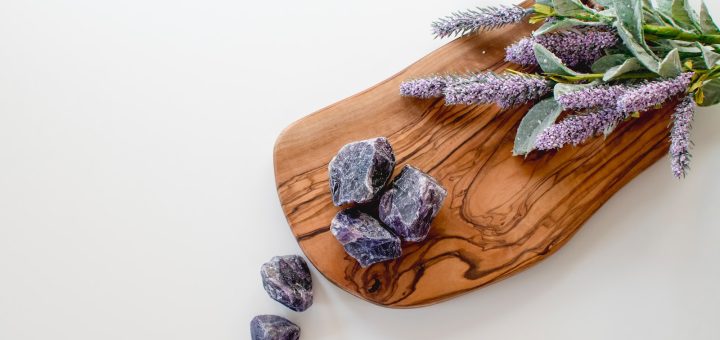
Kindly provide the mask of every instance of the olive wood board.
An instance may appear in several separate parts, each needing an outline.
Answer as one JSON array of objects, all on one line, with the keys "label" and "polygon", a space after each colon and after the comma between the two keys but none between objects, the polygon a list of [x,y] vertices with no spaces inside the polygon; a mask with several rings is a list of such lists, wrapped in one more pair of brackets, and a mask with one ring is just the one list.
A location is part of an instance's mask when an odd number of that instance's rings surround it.
[{"label": "olive wood board", "polygon": [[[292,233],[310,262],[331,282],[354,296],[382,306],[397,308],[417,307],[439,302],[504,279],[545,259],[565,244],[588,218],[617,191],[666,153],[670,105],[623,123],[610,136],[596,138],[582,145],[549,152],[533,152],[524,158],[511,155],[517,126],[532,104],[502,111],[495,105],[447,106],[442,99],[424,100],[399,96],[399,84],[404,80],[431,74],[488,70],[499,72],[508,67],[518,68],[504,61],[504,48],[533,31],[530,24],[519,25],[456,39],[372,88],[313,113],[288,126],[278,138],[274,150],[276,184],[281,204]],[[330,222],[339,210],[331,201],[328,180],[328,163],[344,144],[378,136],[387,136],[396,154],[395,176],[404,164],[411,164],[431,174],[448,189],[448,195],[425,242],[403,245],[403,255],[398,259],[362,268],[347,254],[329,231]]]}]

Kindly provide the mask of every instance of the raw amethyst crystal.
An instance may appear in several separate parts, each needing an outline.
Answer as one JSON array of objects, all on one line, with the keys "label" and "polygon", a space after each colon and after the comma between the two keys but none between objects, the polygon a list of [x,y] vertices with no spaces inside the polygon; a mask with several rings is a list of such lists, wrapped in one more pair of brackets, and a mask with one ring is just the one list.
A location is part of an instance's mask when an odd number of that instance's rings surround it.
[{"label": "raw amethyst crystal", "polygon": [[437,214],[447,194],[446,190],[431,176],[407,164],[398,177],[394,180],[393,185],[381,198],[379,208],[380,220],[404,240],[410,242],[419,242],[426,238],[432,221]]},{"label": "raw amethyst crystal", "polygon": [[304,311],[312,305],[313,301],[312,280],[308,266],[304,259],[296,255],[290,255],[286,256],[278,256],[274,257],[268,262],[262,265],[261,270],[261,274],[263,286],[270,297],[291,309],[298,312]]},{"label": "raw amethyst crystal", "polygon": [[367,203],[375,199],[378,194],[386,184],[392,173],[395,165],[395,157],[391,146],[386,138],[380,137],[356,142],[345,145],[332,160],[329,164],[330,186],[333,203],[338,206],[350,203]]},{"label": "raw amethyst crystal", "polygon": [[387,230],[374,218],[355,209],[347,209],[338,213],[333,220],[331,224],[331,232],[339,242],[343,245],[346,252],[351,256],[357,260],[362,267],[367,267],[375,263],[389,260],[397,258],[401,255],[401,242],[399,238]]},{"label": "raw amethyst crystal", "polygon": [[274,315],[258,315],[251,320],[251,340],[298,340],[300,335],[300,329],[297,325],[282,317]]}]

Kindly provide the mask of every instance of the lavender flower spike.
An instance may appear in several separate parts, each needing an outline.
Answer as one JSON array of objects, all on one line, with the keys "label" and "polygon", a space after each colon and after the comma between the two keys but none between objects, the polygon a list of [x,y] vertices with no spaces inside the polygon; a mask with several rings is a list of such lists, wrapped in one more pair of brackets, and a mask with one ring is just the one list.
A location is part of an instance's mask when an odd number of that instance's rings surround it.
[{"label": "lavender flower spike", "polygon": [[600,134],[612,128],[626,117],[626,114],[612,108],[605,108],[597,111],[582,115],[576,115],[570,116],[559,123],[551,125],[538,135],[534,146],[539,150],[547,150],[560,148],[568,144],[577,145],[582,143],[592,137]]},{"label": "lavender flower spike", "polygon": [[437,97],[441,97],[448,82],[451,81],[451,77],[447,76],[430,76],[432,77],[414,79],[402,82],[400,86],[400,92],[401,96],[413,97],[425,99]]},{"label": "lavender flower spike", "polygon": [[587,29],[550,33],[534,37],[527,37],[506,48],[506,61],[512,62],[524,66],[534,66],[538,65],[533,48],[534,44],[537,43],[545,47],[556,55],[568,66],[572,67],[592,64],[603,55],[605,49],[615,46],[619,41],[618,37],[616,33],[606,28],[589,28]]},{"label": "lavender flower spike", "polygon": [[442,38],[454,35],[463,35],[480,30],[491,30],[505,25],[519,22],[530,12],[522,7],[514,6],[504,6],[480,8],[466,11],[453,13],[452,15],[439,19],[432,24],[432,32],[437,37]]},{"label": "lavender flower spike", "polygon": [[673,174],[676,178],[684,177],[689,167],[690,157],[689,151],[691,146],[690,135],[691,125],[696,107],[696,104],[691,93],[682,102],[678,104],[673,115],[673,125],[671,129],[669,154],[671,162],[671,167]]},{"label": "lavender flower spike", "polygon": [[690,83],[693,73],[691,72],[686,72],[677,77],[665,80],[648,82],[634,88],[625,93],[618,101],[618,108],[624,112],[628,113],[645,111],[663,103],[675,96],[686,91]]},{"label": "lavender flower spike", "polygon": [[496,103],[503,108],[505,108],[539,99],[543,96],[551,91],[550,82],[544,78],[527,75],[523,75],[507,73],[499,75],[489,72],[479,74],[465,78],[459,78],[445,88],[445,96],[446,104],[475,104]]},{"label": "lavender flower spike", "polygon": [[617,100],[629,89],[625,86],[621,85],[615,85],[613,86],[598,86],[567,93],[562,95],[557,98],[558,101],[564,109],[576,110],[596,108],[597,107],[604,107],[608,108],[616,106]]}]

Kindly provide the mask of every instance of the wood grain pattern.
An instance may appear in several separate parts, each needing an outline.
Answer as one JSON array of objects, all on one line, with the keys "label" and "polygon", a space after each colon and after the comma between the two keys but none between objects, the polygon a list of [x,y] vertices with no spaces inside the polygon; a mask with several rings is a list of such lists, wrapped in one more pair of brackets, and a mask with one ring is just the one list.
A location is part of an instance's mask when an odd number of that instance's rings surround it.
[{"label": "wood grain pattern", "polygon": [[[498,281],[525,269],[552,254],[565,243],[594,212],[620,188],[667,152],[668,109],[650,112],[623,124],[606,139],[599,138],[579,147],[569,147],[557,152],[533,153],[526,158],[511,156],[515,131],[529,105],[502,112],[495,106],[445,106],[443,100],[420,100],[399,97],[398,88],[401,80],[435,73],[490,69],[500,71],[509,66],[504,61],[504,47],[530,33],[532,26],[521,25],[453,41],[377,86],[314,113],[292,124],[278,138],[274,153],[277,187],[281,203],[293,234],[307,257],[327,279],[355,296],[383,306],[402,308],[431,304]],[[330,199],[327,163],[345,143],[378,136],[388,137],[398,157],[396,172],[405,164],[412,164],[436,177],[450,191],[425,243],[404,245],[402,258],[362,269],[342,248],[329,231],[330,221],[337,212]]]}]

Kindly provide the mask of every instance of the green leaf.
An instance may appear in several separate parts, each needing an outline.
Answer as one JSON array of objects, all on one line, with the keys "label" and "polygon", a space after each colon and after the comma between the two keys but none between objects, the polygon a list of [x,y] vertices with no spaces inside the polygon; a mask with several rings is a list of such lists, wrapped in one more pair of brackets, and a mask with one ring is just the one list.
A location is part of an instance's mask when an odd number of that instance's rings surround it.
[{"label": "green leaf", "polygon": [[613,54],[611,55],[607,55],[602,57],[593,63],[591,69],[593,73],[604,73],[610,69],[616,66],[622,65],[622,64],[631,57],[623,54]]},{"label": "green leaf", "polygon": [[714,52],[714,50],[699,43],[695,43],[696,47],[700,49],[701,56],[702,54],[703,65],[706,69],[710,69],[714,67],[720,60],[720,54]]},{"label": "green leaf", "polygon": [[561,96],[565,94],[582,90],[588,88],[596,86],[599,82],[598,81],[586,84],[575,84],[559,83],[554,86],[554,98],[557,100]]},{"label": "green leaf", "polygon": [[596,0],[597,3],[606,8],[608,8],[612,6],[613,4],[613,0]]},{"label": "green leaf", "polygon": [[681,53],[687,53],[700,54],[702,50],[698,47],[698,43],[696,42],[674,41],[670,40],[669,42],[672,47],[677,49]]},{"label": "green leaf", "polygon": [[580,74],[576,72],[564,65],[560,58],[559,58],[546,48],[538,43],[534,43],[534,52],[537,60],[542,70],[546,73],[560,75],[575,76]]},{"label": "green leaf", "polygon": [[[597,13],[603,17],[616,18],[617,16],[614,8],[610,7]],[[611,2],[613,1],[611,0],[610,0]]]},{"label": "green leaf", "polygon": [[643,9],[642,0],[614,0],[615,9],[618,17],[618,21],[630,32],[635,40],[639,42],[644,42],[643,23]]},{"label": "green leaf", "polygon": [[704,97],[703,103],[698,106],[711,106],[720,103],[720,79],[714,79],[705,83],[700,89],[703,91]]},{"label": "green leaf", "polygon": [[528,112],[522,120],[518,128],[513,149],[513,155],[526,155],[535,149],[535,142],[538,135],[548,127],[553,124],[563,110],[554,98],[548,98],[539,102],[532,108]]},{"label": "green leaf", "polygon": [[670,15],[672,11],[672,8],[673,0],[656,0],[657,2],[658,7],[659,11],[664,13],[668,15]]},{"label": "green leaf", "polygon": [[[684,29],[689,30],[700,31],[701,29],[697,13],[693,10],[687,0],[673,0],[670,4],[670,10],[667,14],[671,16],[674,22]],[[664,11],[667,11],[667,0],[663,1]]]},{"label": "green leaf", "polygon": [[604,81],[609,81],[615,79],[621,75],[631,72],[645,69],[638,59],[633,57],[626,60],[621,65],[615,66],[609,69],[604,73],[603,78]]},{"label": "green leaf", "polygon": [[589,8],[577,0],[553,0],[553,6],[558,14],[562,16],[567,16],[571,17],[583,14],[593,13],[593,10]]},{"label": "green leaf", "polygon": [[720,29],[715,23],[713,19],[710,15],[706,5],[704,1],[702,1],[701,8],[699,16],[699,24],[702,32],[706,34],[720,34]]},{"label": "green leaf", "polygon": [[661,76],[666,77],[674,77],[679,75],[682,71],[682,66],[678,50],[674,48],[665,58],[660,64],[659,68],[657,73]]},{"label": "green leaf", "polygon": [[659,59],[647,46],[643,40],[640,42],[635,39],[630,31],[628,31],[619,19],[615,24],[618,34],[628,49],[639,61],[646,68],[651,71],[657,73],[659,66]]},{"label": "green leaf", "polygon": [[554,21],[550,21],[545,23],[539,28],[533,32],[533,36],[537,36],[559,30],[580,26],[599,26],[604,24],[600,22],[588,22],[570,18],[560,19]]}]

